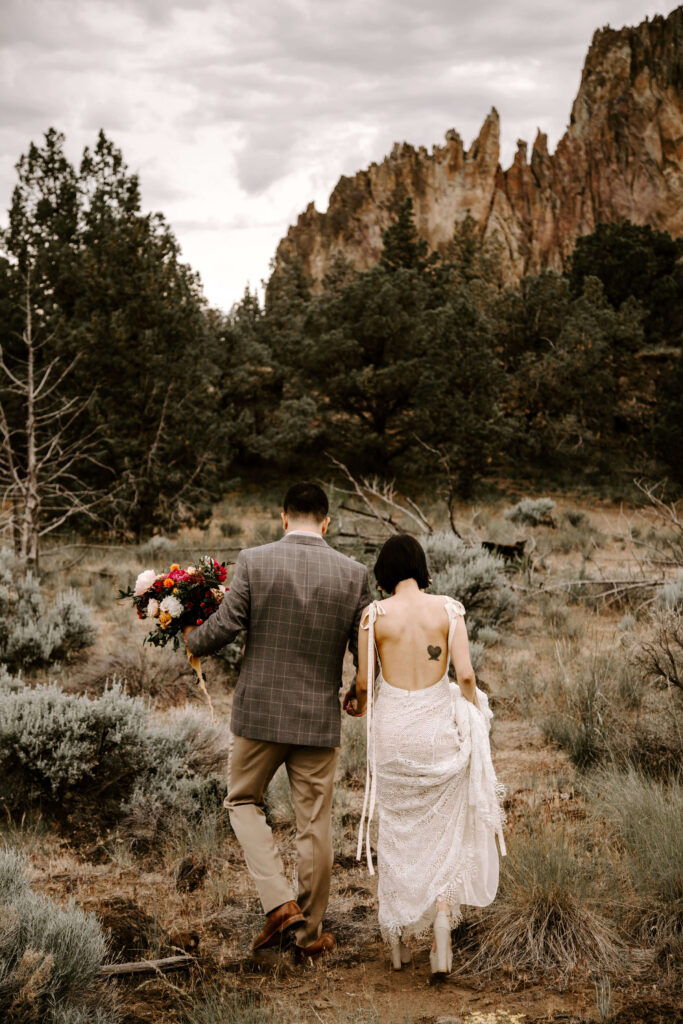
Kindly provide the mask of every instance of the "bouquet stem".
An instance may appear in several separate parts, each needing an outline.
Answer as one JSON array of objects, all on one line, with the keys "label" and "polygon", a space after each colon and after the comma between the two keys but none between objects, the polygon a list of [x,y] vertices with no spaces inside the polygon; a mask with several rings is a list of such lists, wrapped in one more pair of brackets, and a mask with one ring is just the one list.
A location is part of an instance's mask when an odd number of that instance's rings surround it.
[{"label": "bouquet stem", "polygon": [[190,652],[189,648],[186,648],[187,655],[189,663],[193,669],[197,677],[198,686],[204,695],[209,706],[212,722],[216,723],[216,718],[212,702],[205,683],[201,663],[201,659]]}]

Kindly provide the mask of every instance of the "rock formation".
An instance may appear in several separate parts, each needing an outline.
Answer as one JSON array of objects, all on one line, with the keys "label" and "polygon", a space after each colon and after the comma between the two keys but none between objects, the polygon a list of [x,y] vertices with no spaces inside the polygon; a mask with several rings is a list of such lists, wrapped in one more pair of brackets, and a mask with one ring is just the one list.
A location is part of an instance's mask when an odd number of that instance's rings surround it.
[{"label": "rock formation", "polygon": [[389,157],[350,178],[343,176],[330,197],[327,213],[319,213],[311,203],[278,246],[277,260],[299,256],[310,279],[320,281],[339,250],[359,270],[375,265],[382,249],[382,235],[405,197],[412,196],[417,229],[434,250],[444,246],[452,237],[454,226],[469,214],[477,221],[484,238],[501,237],[509,279],[545,268],[561,269],[578,236],[592,232],[599,222],[626,218],[638,224],[649,224],[679,237],[683,232],[683,7],[679,7],[666,18],[659,16],[634,28],[598,30],[593,36],[568,126],[553,155],[548,152],[546,135],[539,131],[528,160],[526,142],[520,140],[511,168],[503,172],[499,162],[499,116],[494,108],[487,117],[477,138],[467,152],[456,130],[446,132],[446,145],[428,150],[397,142]]}]

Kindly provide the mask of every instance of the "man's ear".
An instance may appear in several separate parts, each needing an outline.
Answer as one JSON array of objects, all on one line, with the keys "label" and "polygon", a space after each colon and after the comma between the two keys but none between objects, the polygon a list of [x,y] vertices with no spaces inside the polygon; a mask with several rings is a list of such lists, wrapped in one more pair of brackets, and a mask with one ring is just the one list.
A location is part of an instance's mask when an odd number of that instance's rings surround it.
[{"label": "man's ear", "polygon": [[286,531],[288,527],[288,517],[286,512],[282,511],[281,516],[283,528]]},{"label": "man's ear", "polygon": [[323,521],[321,531],[323,535],[326,534],[330,524],[331,519],[328,515]]}]

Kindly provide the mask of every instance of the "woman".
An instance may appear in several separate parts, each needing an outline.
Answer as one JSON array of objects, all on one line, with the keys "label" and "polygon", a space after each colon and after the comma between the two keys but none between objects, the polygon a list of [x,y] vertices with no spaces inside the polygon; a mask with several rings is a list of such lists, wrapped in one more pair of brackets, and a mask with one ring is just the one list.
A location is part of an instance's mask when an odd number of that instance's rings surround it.
[{"label": "woman", "polygon": [[[365,608],[360,627],[356,701],[345,701],[345,709],[354,716],[367,715],[368,743],[367,782],[358,852],[360,858],[367,813],[366,845],[369,869],[373,873],[369,829],[376,796],[378,805],[379,924],[383,937],[390,943],[393,969],[411,960],[404,938],[425,933],[433,926],[434,938],[430,959],[433,974],[449,973],[452,966],[450,930],[460,917],[460,904],[487,906],[495,897],[498,881],[497,833],[504,855],[502,796],[491,762],[488,734],[492,717],[486,695],[476,687],[462,605],[451,598],[423,593],[430,583],[424,550],[414,538],[403,534],[386,541],[373,568],[380,591],[390,596]],[[374,701],[375,651],[379,660],[379,691]],[[448,668],[452,658],[458,685],[449,682]]]}]

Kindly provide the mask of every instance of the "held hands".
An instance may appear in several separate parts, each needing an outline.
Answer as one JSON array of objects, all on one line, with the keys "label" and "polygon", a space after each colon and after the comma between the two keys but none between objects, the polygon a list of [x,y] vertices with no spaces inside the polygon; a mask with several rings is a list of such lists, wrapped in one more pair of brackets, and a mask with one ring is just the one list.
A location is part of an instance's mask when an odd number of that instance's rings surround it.
[{"label": "held hands", "polygon": [[356,685],[353,683],[344,697],[342,706],[344,711],[351,717],[363,717],[366,712],[367,702],[366,693],[359,697],[356,691]]},{"label": "held hands", "polygon": [[187,640],[189,635],[193,630],[197,628],[196,626],[192,625],[186,625],[183,630],[183,637],[187,645]]}]

